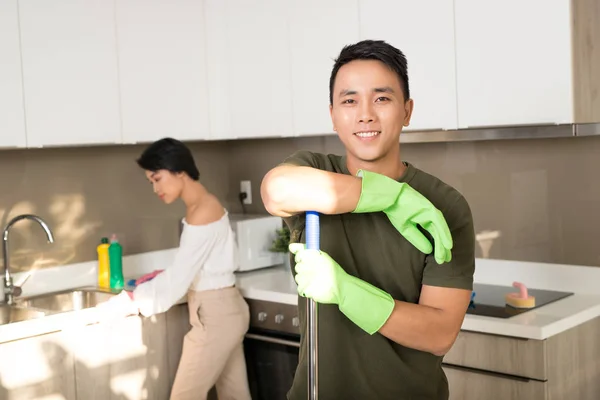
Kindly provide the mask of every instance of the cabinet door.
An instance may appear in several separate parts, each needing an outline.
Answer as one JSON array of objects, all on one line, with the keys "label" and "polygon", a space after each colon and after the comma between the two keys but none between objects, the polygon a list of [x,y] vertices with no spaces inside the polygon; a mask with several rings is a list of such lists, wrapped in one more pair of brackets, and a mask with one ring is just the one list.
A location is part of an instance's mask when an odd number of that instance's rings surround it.
[{"label": "cabinet door", "polygon": [[204,9],[202,1],[178,0],[168,1],[150,0],[119,0],[117,4],[117,28],[123,133],[124,142],[149,142],[168,136],[183,140],[207,139],[209,135],[207,79],[206,73]]},{"label": "cabinet door", "polygon": [[329,81],[332,68],[335,60],[344,46],[359,41],[359,25],[358,4],[357,0],[330,0],[325,2],[318,0],[291,0],[290,26],[291,36],[291,60],[293,107],[294,133],[298,135],[324,134],[333,133],[329,109]]},{"label": "cabinet door", "polygon": [[292,104],[288,15],[289,9],[288,2],[279,0],[263,0],[250,2],[242,0],[206,0],[207,47],[210,119],[212,138],[223,139],[251,137],[269,137],[288,136],[292,134]]},{"label": "cabinet door", "polygon": [[61,332],[58,332],[0,344],[0,399],[9,400],[52,399],[75,400],[74,362],[72,345]]},{"label": "cabinet door", "polygon": [[546,400],[547,383],[539,381],[526,379],[504,375],[486,373],[484,371],[461,369],[448,366],[443,366],[448,382],[450,395],[449,400],[477,400],[481,399],[492,400],[505,400],[510,399],[521,400]]},{"label": "cabinet door", "polygon": [[572,122],[572,109],[570,7],[570,0],[539,0],[523,1],[513,0],[486,2],[475,0],[455,0],[457,72],[459,127],[465,127],[566,123]]},{"label": "cabinet door", "polygon": [[401,50],[407,58],[410,96],[414,101],[414,108],[410,125],[403,130],[407,131],[439,129],[456,129],[457,123],[455,57],[453,1],[419,0],[382,0],[378,1],[360,0],[360,27],[362,39],[384,40]]},{"label": "cabinet door", "polygon": [[21,0],[19,3],[28,147],[106,143],[121,143],[120,126],[114,2],[102,0],[83,0],[79,1],[57,0],[50,1],[38,0]]},{"label": "cabinet door", "polygon": [[164,315],[160,314],[150,318],[132,317],[120,319],[111,323],[107,322],[92,325],[68,331],[76,359],[76,367],[75,371],[77,398],[95,400],[139,399],[158,400],[168,398],[170,390],[167,368],[166,332]]},{"label": "cabinet door", "polygon": [[21,59],[19,35],[17,0],[5,0],[0,2],[0,148],[9,147],[26,147],[26,141],[23,98],[23,86],[21,70]]},{"label": "cabinet door", "polygon": [[541,380],[548,380],[548,365],[546,341],[521,338],[466,331],[461,330],[453,346],[444,357],[445,363],[468,368],[483,370],[509,375],[525,377]]}]

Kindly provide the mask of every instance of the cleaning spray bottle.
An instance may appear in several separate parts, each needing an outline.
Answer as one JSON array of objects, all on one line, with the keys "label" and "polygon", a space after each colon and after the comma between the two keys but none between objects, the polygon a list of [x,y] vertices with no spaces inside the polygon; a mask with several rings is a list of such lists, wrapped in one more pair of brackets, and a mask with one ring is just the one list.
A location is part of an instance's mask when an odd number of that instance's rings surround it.
[{"label": "cleaning spray bottle", "polygon": [[97,246],[98,260],[98,286],[102,288],[110,288],[110,273],[109,250],[109,241],[107,237],[101,238],[101,243]]},{"label": "cleaning spray bottle", "polygon": [[111,242],[108,249],[110,266],[110,289],[123,289],[124,285],[124,280],[122,266],[122,247],[117,238],[116,234],[113,234],[111,238]]}]

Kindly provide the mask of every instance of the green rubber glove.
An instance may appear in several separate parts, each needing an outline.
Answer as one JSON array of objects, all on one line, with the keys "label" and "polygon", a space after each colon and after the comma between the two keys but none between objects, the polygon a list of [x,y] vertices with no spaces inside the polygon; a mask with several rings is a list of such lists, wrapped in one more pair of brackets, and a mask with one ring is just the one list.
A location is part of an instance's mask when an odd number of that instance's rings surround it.
[{"label": "green rubber glove", "polygon": [[295,268],[296,274],[295,279],[298,285],[298,292],[301,296],[311,298],[317,303],[330,304],[336,304],[342,313],[358,326],[371,335],[379,331],[391,314],[395,305],[394,299],[386,292],[362,280],[348,274],[329,255],[322,251],[305,249],[305,245],[301,243],[291,243],[288,250],[295,255]]},{"label": "green rubber glove", "polygon": [[426,198],[407,184],[399,182],[384,175],[359,169],[357,176],[362,177],[362,186],[360,198],[354,213],[384,212],[397,230],[420,251],[429,255],[433,250],[431,243],[417,228],[417,223],[432,235],[435,245],[435,259],[438,264],[451,261],[451,250],[453,246],[453,240],[448,226],[441,212]]}]

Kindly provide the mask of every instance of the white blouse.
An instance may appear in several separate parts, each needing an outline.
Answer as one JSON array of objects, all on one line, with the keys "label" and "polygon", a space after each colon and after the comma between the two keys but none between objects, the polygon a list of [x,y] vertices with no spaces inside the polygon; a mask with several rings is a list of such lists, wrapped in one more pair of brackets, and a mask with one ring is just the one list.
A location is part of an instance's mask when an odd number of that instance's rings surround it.
[{"label": "white blouse", "polygon": [[152,279],[137,286],[133,293],[133,297],[142,315],[147,316],[165,312],[186,294],[189,289],[196,291],[212,290],[232,286],[236,283],[234,272],[238,267],[238,261],[234,234],[231,228],[227,210],[225,214],[217,221],[204,225],[190,225],[182,218],[183,228],[180,240],[180,244],[172,264],[161,273]]}]

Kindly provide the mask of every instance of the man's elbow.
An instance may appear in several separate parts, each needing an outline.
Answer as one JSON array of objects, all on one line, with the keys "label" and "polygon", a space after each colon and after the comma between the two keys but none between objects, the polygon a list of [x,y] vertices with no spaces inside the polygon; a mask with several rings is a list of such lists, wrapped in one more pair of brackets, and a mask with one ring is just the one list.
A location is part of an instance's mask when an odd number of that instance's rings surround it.
[{"label": "man's elbow", "polygon": [[454,344],[458,335],[458,331],[452,330],[453,331],[448,331],[440,333],[440,334],[435,342],[435,345],[431,348],[431,353],[437,356],[445,356],[450,350]]},{"label": "man's elbow", "polygon": [[280,169],[278,167],[271,170],[266,174],[261,183],[261,198],[264,206],[268,213],[275,216],[284,217],[290,216],[290,214],[284,211],[284,206],[289,198],[290,186],[287,178],[282,174]]},{"label": "man's elbow", "polygon": [[435,347],[434,347],[431,352],[433,355],[441,357],[445,356],[450,349],[451,349],[452,345],[449,346],[439,345]]}]

